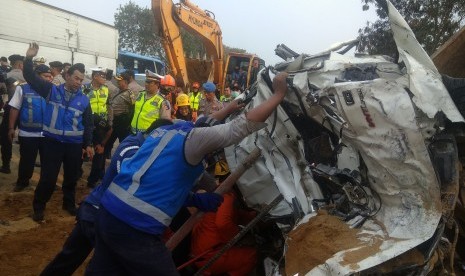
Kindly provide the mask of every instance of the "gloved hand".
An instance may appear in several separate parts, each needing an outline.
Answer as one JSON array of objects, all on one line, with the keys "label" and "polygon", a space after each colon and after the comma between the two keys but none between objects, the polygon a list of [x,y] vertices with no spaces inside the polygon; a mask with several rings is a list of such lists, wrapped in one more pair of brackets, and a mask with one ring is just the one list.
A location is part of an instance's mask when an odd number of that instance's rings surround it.
[{"label": "gloved hand", "polygon": [[215,212],[221,204],[223,201],[223,196],[215,193],[196,193],[191,195],[188,199],[186,203],[186,206],[191,206],[196,207],[200,210],[204,212]]}]

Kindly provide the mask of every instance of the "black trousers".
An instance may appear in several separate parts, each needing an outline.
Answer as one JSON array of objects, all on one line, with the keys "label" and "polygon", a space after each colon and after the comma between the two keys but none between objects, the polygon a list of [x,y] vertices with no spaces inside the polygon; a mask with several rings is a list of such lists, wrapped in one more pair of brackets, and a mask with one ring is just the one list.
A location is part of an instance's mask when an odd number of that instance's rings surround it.
[{"label": "black trousers", "polygon": [[6,104],[4,108],[4,112],[2,121],[0,125],[0,144],[1,150],[0,150],[2,161],[3,168],[4,167],[8,167],[9,169],[11,159],[12,157],[12,144],[9,140],[8,136],[9,120],[9,112],[10,108],[8,104]]},{"label": "black trousers", "polygon": [[[104,173],[105,169],[105,149],[104,152],[100,154],[96,153],[93,155],[91,170],[87,179],[88,183],[92,183],[94,184],[99,181],[99,179],[103,178]],[[94,130],[93,133],[93,142],[94,146],[98,144],[101,144],[106,134],[109,130],[108,128],[103,128],[98,125],[96,125]]]},{"label": "black trousers", "polygon": [[47,265],[40,275],[45,276],[72,275],[86,259],[93,249],[95,245],[95,237],[94,222],[92,222],[80,219],[80,215],[84,212],[98,212],[95,208],[84,202],[80,207],[78,212],[77,221],[74,228],[64,244],[61,252],[57,254],[55,258]]},{"label": "black trousers", "polygon": [[107,158],[111,156],[111,152],[115,141],[116,141],[117,138],[120,144],[125,138],[131,134],[130,129],[131,117],[127,114],[119,114],[121,115],[116,115],[113,120],[113,130],[112,134],[105,147],[105,155]]},{"label": "black trousers", "polygon": [[39,153],[41,164],[43,163],[43,159],[44,153],[43,143],[44,137],[25,137],[19,136],[18,138],[20,145],[20,159],[19,163],[18,174],[17,185],[23,186],[27,186],[29,183],[29,181],[33,174],[36,158],[38,153]]},{"label": "black trousers", "polygon": [[75,207],[75,189],[79,175],[79,171],[82,157],[82,144],[70,143],[63,143],[47,137],[44,140],[44,155],[42,159],[40,179],[34,195],[33,206],[34,212],[41,211],[45,209],[46,204],[50,199],[54,191],[61,165],[63,163],[64,177],[62,185],[63,197],[63,205],[66,207]]}]

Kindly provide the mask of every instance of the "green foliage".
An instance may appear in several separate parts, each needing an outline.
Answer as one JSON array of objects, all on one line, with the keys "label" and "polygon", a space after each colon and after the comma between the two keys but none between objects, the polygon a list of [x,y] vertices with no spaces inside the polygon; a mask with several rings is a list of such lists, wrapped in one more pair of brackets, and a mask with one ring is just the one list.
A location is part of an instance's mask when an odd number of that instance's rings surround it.
[{"label": "green foliage", "polygon": [[153,15],[150,9],[146,8],[142,8],[130,0],[127,4],[120,6],[115,14],[115,26],[119,32],[119,49],[133,52],[145,55],[164,56],[164,52],[162,47],[160,38],[156,35]]},{"label": "green foliage", "polygon": [[[429,55],[433,53],[456,32],[457,32],[464,23],[465,13],[465,0],[391,0],[391,2],[399,11],[410,26],[417,39]],[[363,6],[363,10],[367,10],[374,5],[379,19],[373,23],[367,22],[366,27],[359,29],[360,41],[358,50],[364,52],[371,54],[383,54],[397,58],[397,52],[387,17],[385,1],[367,0],[362,0]]]},{"label": "green foliage", "polygon": [[[119,49],[133,52],[145,55],[151,55],[165,57],[164,49],[161,43],[161,39],[157,34],[157,30],[152,12],[149,8],[143,8],[131,1],[126,4],[120,6],[115,14],[115,26],[119,32]],[[181,28],[181,35],[185,54],[189,57],[196,58],[198,57],[203,58],[206,52],[206,50],[201,38],[194,34],[188,32],[183,28]],[[234,52],[245,53],[246,51],[242,49],[224,46],[225,56],[230,52]]]}]

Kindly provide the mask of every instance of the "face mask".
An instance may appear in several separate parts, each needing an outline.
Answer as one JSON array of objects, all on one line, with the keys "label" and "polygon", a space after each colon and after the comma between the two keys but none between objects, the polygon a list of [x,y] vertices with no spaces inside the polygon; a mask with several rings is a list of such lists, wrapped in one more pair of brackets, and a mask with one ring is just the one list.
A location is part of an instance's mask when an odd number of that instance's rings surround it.
[{"label": "face mask", "polygon": [[232,91],[234,92],[231,92],[231,97],[234,98],[238,97],[240,94],[240,93],[236,91]]}]

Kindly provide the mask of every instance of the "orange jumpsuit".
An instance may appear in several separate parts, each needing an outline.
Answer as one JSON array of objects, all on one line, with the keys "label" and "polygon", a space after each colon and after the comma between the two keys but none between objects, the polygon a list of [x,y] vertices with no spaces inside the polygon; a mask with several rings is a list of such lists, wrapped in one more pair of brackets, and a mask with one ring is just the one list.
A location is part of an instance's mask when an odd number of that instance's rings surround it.
[{"label": "orange jumpsuit", "polygon": [[[212,257],[228,242],[240,231],[239,225],[244,219],[249,220],[251,219],[250,213],[246,214],[234,208],[234,203],[236,196],[232,193],[224,194],[224,201],[216,213],[206,213],[198,224],[193,228],[192,235],[191,252],[194,256],[198,256],[207,251],[212,250],[194,264],[199,268],[206,264],[208,260]],[[234,246],[227,251],[208,269],[204,275],[214,275],[227,273],[232,276],[241,276],[248,275],[255,265],[256,261],[256,249],[252,247],[242,247]]]}]

